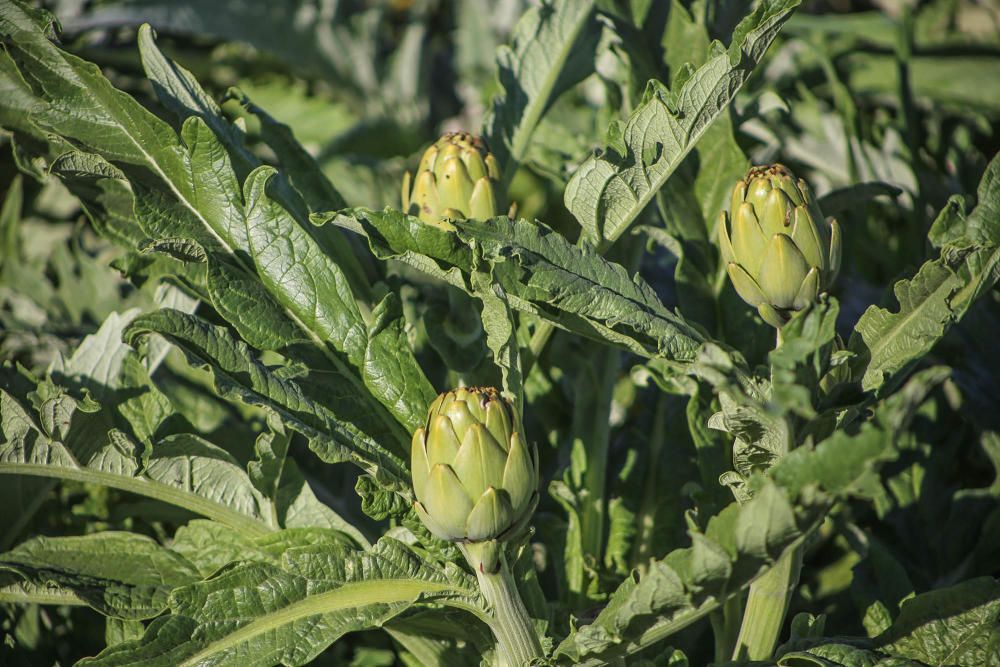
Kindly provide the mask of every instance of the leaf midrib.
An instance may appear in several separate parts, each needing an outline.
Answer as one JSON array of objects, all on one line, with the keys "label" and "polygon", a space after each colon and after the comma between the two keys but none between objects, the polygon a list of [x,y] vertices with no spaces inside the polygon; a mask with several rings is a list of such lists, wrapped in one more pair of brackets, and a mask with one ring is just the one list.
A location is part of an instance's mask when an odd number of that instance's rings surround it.
[{"label": "leaf midrib", "polygon": [[264,522],[202,497],[145,477],[129,477],[86,468],[71,468],[54,465],[1,462],[0,467],[0,474],[28,475],[85,482],[106,486],[148,497],[181,507],[229,526],[247,535],[256,536],[264,535],[275,530]]},{"label": "leaf midrib", "polygon": [[508,184],[512,179],[517,166],[521,163],[527,150],[527,145],[550,99],[552,91],[574,46],[593,11],[593,2],[590,10],[581,13],[581,17],[570,33],[570,37],[564,42],[554,66],[550,67],[541,87],[542,94],[535,96],[536,102],[526,105],[526,113],[522,116],[522,120],[514,130],[514,137],[512,143],[509,164],[505,166],[504,183]]},{"label": "leaf midrib", "polygon": [[226,650],[254,637],[307,617],[350,609],[356,609],[375,604],[391,604],[411,601],[423,594],[444,592],[456,589],[452,584],[412,580],[389,580],[367,581],[345,584],[331,591],[311,596],[255,620],[220,639],[213,641],[194,655],[179,663],[178,667],[195,667],[203,660]]},{"label": "leaf midrib", "polygon": [[20,604],[33,604],[71,606],[88,606],[86,602],[74,593],[66,591],[56,591],[40,593],[33,593],[29,591],[15,590],[11,588],[0,589],[0,602]]},{"label": "leaf midrib", "polygon": [[[255,276],[257,271],[252,270],[233,249],[231,245],[223,239],[207,219],[178,188],[156,159],[118,118],[114,118],[114,124],[137,150],[149,166],[161,179],[181,204],[194,215],[208,232],[242,269]],[[335,368],[339,369],[346,378],[364,394],[371,395],[351,368],[346,368],[318,334],[309,327],[283,304],[278,300],[279,305],[285,313],[310,339]],[[376,408],[382,421],[388,423],[389,429],[404,448],[408,441],[406,434],[401,434],[399,422],[386,413],[384,406],[376,402]],[[72,68],[72,63],[66,63]],[[191,171],[186,168],[185,173]]]}]

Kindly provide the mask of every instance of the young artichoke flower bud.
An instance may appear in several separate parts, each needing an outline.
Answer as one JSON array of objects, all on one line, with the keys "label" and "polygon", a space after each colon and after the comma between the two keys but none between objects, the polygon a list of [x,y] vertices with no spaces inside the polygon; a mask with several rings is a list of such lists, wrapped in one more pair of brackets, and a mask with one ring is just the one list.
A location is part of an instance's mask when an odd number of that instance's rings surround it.
[{"label": "young artichoke flower bud", "polygon": [[841,255],[841,231],[836,219],[827,222],[806,182],[796,178],[788,168],[780,164],[752,167],[734,188],[730,213],[722,212],[719,222],[719,236],[722,255],[731,281],[742,299],[756,308],[763,319],[776,328],[783,326],[794,312],[804,309],[831,286],[839,271]]},{"label": "young artichoke flower bud", "polygon": [[538,450],[525,439],[520,417],[510,402],[494,388],[460,388],[439,395],[430,408],[425,426],[417,429],[413,436],[411,454],[412,481],[416,497],[415,510],[426,527],[436,536],[444,540],[470,543],[511,538],[528,522],[538,499]]},{"label": "young artichoke flower bud", "polygon": [[408,171],[404,176],[402,187],[402,211],[417,216],[424,222],[451,231],[455,229],[446,220],[469,218],[483,220],[501,215],[504,194],[501,190],[500,167],[482,139],[465,132],[453,132],[444,135],[426,150],[422,157],[415,178]]}]

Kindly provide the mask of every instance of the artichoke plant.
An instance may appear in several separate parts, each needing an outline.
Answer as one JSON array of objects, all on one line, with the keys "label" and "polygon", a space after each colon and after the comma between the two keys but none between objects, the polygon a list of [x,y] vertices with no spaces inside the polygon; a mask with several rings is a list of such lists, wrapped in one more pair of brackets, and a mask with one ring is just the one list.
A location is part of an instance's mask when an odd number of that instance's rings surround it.
[{"label": "artichoke plant", "polygon": [[425,426],[417,429],[413,436],[411,454],[412,481],[416,497],[414,508],[426,527],[439,538],[450,541],[473,542],[503,540],[516,534],[528,521],[538,500],[538,468],[537,451],[524,437],[520,418],[512,404],[493,388],[461,388],[440,394],[430,407]]},{"label": "artichoke plant", "polygon": [[719,236],[722,254],[730,279],[741,298],[756,308],[763,319],[778,329],[796,312],[806,307],[831,286],[839,270],[841,254],[841,233],[836,219],[827,222],[806,182],[796,178],[788,168],[780,164],[752,167],[734,188],[730,213],[722,212],[719,223]]},{"label": "artichoke plant", "polygon": [[465,132],[446,133],[423,153],[415,178],[408,171],[404,176],[402,187],[402,208],[404,212],[419,217],[423,222],[448,230],[455,230],[446,220],[471,218],[482,220],[495,217],[501,213],[503,196],[498,164],[482,139]]}]

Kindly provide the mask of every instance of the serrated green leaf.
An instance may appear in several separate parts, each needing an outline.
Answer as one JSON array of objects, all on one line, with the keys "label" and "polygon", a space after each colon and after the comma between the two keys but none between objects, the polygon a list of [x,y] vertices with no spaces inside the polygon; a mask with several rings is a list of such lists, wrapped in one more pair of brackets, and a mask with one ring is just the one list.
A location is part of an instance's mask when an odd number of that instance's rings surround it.
[{"label": "serrated green leaf", "polygon": [[53,585],[69,591],[103,614],[126,619],[141,619],[155,617],[167,607],[168,596],[174,588],[198,580],[197,571],[186,559],[164,548],[148,537],[132,533],[106,532],[79,537],[35,538],[0,556],[0,569],[16,573],[33,586]]},{"label": "serrated green leaf", "polygon": [[43,100],[35,98],[30,119],[40,127],[53,133],[73,136],[85,150],[101,154],[110,160],[148,167],[167,182],[185,171],[183,154],[171,129],[124,93],[115,89],[96,67],[58,49],[30,17],[29,10],[18,4],[6,3],[0,10],[0,32],[7,44],[16,48],[19,66],[26,79],[50,92],[58,90],[61,94]]},{"label": "serrated green leaf", "polygon": [[300,665],[307,663],[345,633],[381,626],[420,600],[439,600],[473,608],[477,588],[471,577],[452,568],[446,570],[426,562],[400,543],[385,537],[369,552],[307,547],[286,551],[279,565],[260,563],[236,564],[204,582],[175,590],[170,599],[170,614],[154,621],[140,641],[121,644],[77,664],[83,667],[122,665],[189,667],[202,664],[268,667],[273,664]]},{"label": "serrated green leaf", "polygon": [[249,536],[221,523],[197,519],[184,525],[177,530],[171,543],[171,550],[183,556],[198,569],[202,576],[208,577],[229,564],[239,561],[251,561],[279,565],[284,553],[290,549],[305,547],[325,547],[333,549],[353,549],[354,545],[347,535],[339,531],[321,527],[303,528],[291,528],[263,535]]},{"label": "serrated green leaf", "polygon": [[133,350],[121,342],[124,329],[134,320],[137,310],[120,315],[113,313],[95,334],[87,337],[68,359],[58,358],[50,370],[57,380],[86,393],[78,399],[50,380],[38,385],[35,415],[8,391],[0,390],[0,475],[24,475],[87,482],[125,490],[181,507],[255,535],[278,528],[270,502],[254,488],[244,469],[223,449],[194,434],[163,429],[175,411],[169,400],[150,382],[149,375]]},{"label": "serrated green leaf", "polygon": [[849,640],[832,639],[805,650],[797,650],[785,653],[777,661],[778,667],[925,667],[922,663],[884,655],[876,651],[864,647],[863,642],[853,643]]},{"label": "serrated green leaf", "polygon": [[[192,115],[199,117],[219,139],[231,156],[236,174],[242,179],[261,162],[245,147],[243,131],[223,118],[221,108],[203,89],[191,73],[162,54],[155,44],[153,30],[147,24],[140,27],[138,40],[144,68],[160,101],[178,116],[182,122]],[[324,210],[345,207],[343,199],[321,172],[319,166],[297,142],[288,127],[277,122],[243,96],[240,103],[261,120],[265,140],[277,154],[282,167],[312,209]],[[370,287],[351,240],[331,230],[335,236],[322,246],[346,274],[353,289],[367,300]],[[232,184],[213,184],[207,191],[232,198],[235,205],[231,210],[241,210],[239,188]],[[217,170],[200,170],[211,179],[234,179],[227,162]],[[283,203],[291,210],[300,207],[299,203],[287,199]]]},{"label": "serrated green leaf", "polygon": [[612,243],[622,235],[646,207],[668,178],[724,109],[759,61],[797,4],[797,0],[776,0],[762,3],[738,27],[728,51],[714,56],[695,71],[680,90],[672,93],[656,81],[649,83],[643,103],[633,112],[623,129],[622,140],[628,154],[608,154],[593,157],[580,166],[567,185],[565,195],[566,207],[576,216],[590,242],[601,246]]},{"label": "serrated green leaf", "polygon": [[64,413],[66,442],[51,439],[9,393],[0,391],[0,431],[3,437],[0,443],[0,474],[26,475],[87,482],[117,488],[179,506],[253,534],[258,534],[272,529],[270,513],[264,511],[266,502],[252,486],[245,473],[225,451],[191,434],[169,436],[157,442],[143,463],[141,449],[122,432],[113,430],[101,435],[96,434],[108,427],[107,418],[99,414],[74,418],[75,407]]},{"label": "serrated green leaf", "polygon": [[937,667],[949,665],[988,665],[1000,658],[1000,584],[990,576],[967,581],[951,587],[922,594],[902,603],[899,616],[892,627],[872,641],[881,651]]},{"label": "serrated green leaf", "polygon": [[320,457],[329,462],[352,461],[395,490],[408,493],[409,477],[405,463],[400,454],[382,444],[350,422],[341,420],[336,411],[351,403],[350,395],[345,395],[343,399],[322,404],[311,398],[297,381],[280,377],[257,360],[246,345],[233,337],[225,328],[211,325],[200,318],[169,309],[138,317],[125,332],[125,340],[133,342],[150,333],[158,333],[177,345],[195,364],[208,366],[213,372],[216,388],[222,396],[269,409],[280,415],[289,427],[309,438],[310,446]]},{"label": "serrated green leaf", "polygon": [[869,307],[858,321],[849,346],[861,356],[851,368],[867,391],[884,391],[914,362],[924,356],[967,311],[971,304],[1000,280],[1000,219],[997,215],[1000,205],[1000,156],[993,158],[980,184],[978,204],[964,221],[962,230],[952,225],[949,233],[957,242],[964,241],[960,247],[945,245],[939,258],[926,262],[912,279],[898,281],[894,287],[894,292],[900,309],[894,313],[876,306]]},{"label": "serrated green leaf", "polygon": [[346,202],[334,186],[323,174],[318,163],[302,146],[296,139],[290,127],[278,121],[257,105],[241,90],[235,88],[229,90],[229,96],[237,101],[245,111],[258,119],[261,124],[261,137],[275,152],[281,164],[283,171],[287,173],[294,187],[299,191],[312,211],[338,210],[346,207]]},{"label": "serrated green leaf", "polygon": [[503,289],[500,285],[490,283],[484,274],[478,273],[473,276],[474,289],[482,302],[482,326],[486,333],[486,342],[493,354],[494,363],[500,368],[503,390],[513,402],[519,415],[523,409],[523,381],[520,365],[517,332],[513,314]]},{"label": "serrated green leaf", "polygon": [[[355,209],[340,214],[315,216],[316,222],[330,221],[367,235],[375,253],[396,258],[476,295],[468,282],[474,269],[470,249],[474,241],[478,257],[492,270],[495,281],[502,287],[512,308],[548,319],[558,326],[587,337],[603,340],[645,356],[660,355],[678,362],[693,359],[704,334],[665,307],[648,284],[619,265],[606,260],[590,248],[574,246],[561,235],[540,224],[501,218],[473,223],[457,221],[458,235],[434,229],[398,212]],[[456,269],[469,276],[456,275]]]},{"label": "serrated green leaf", "polygon": [[[700,323],[710,331],[715,330],[716,310],[716,254],[711,241],[721,211],[727,207],[733,186],[746,172],[748,160],[734,138],[733,123],[724,113],[709,128],[691,152],[666,181],[657,201],[666,230],[677,240],[666,247],[679,258],[674,274],[678,285],[677,293],[680,309],[692,320]],[[684,72],[690,74],[690,68],[702,65],[709,56],[711,45],[707,26],[686,7],[678,0],[672,1],[662,40],[665,60],[671,71],[670,89],[680,91]]]},{"label": "serrated green leaf", "polygon": [[[192,73],[165,56],[156,45],[154,31],[147,22],[138,28],[138,49],[146,75],[152,83],[154,92],[161,103],[175,115],[181,123],[193,115],[201,119],[230,151],[236,162],[237,172],[244,178],[259,162],[243,144],[242,132],[221,118],[221,109],[214,99],[204,91]],[[211,176],[226,178],[231,177],[227,169]],[[232,189],[225,192],[231,195],[238,195],[238,190]]]},{"label": "serrated green leaf", "polygon": [[493,101],[490,115],[485,122],[485,131],[491,150],[503,168],[505,182],[509,183],[519,165],[526,157],[531,136],[546,111],[559,95],[591,73],[594,67],[593,55],[600,33],[600,27],[594,16],[594,1],[558,0],[527,11],[520,19],[515,27],[510,46],[502,46],[497,53],[498,79],[505,93]]},{"label": "serrated green leaf", "polygon": [[930,591],[909,599],[902,604],[900,615],[889,629],[874,639],[842,637],[796,639],[780,648],[778,664],[784,667],[796,667],[818,665],[825,667],[968,667],[994,664],[1000,656],[1000,583],[990,577],[980,577],[946,588]]},{"label": "serrated green leaf", "polygon": [[410,350],[400,300],[395,294],[389,293],[372,310],[362,372],[366,388],[401,421],[409,432],[415,430],[425,423],[427,408],[437,395]]},{"label": "serrated green leaf", "polygon": [[[151,239],[189,237],[210,256],[222,252],[230,264],[261,280],[273,298],[258,300],[258,313],[269,317],[253,330],[238,302],[254,297],[243,277],[213,283],[230,291],[211,295],[256,343],[271,343],[288,330],[287,318],[309,339],[346,382],[356,385],[355,400],[368,404],[366,413],[394,435],[400,448],[407,447],[413,413],[399,414],[403,427],[378,403],[383,399],[404,406],[421,405],[427,383],[408,382],[405,399],[363,390],[362,367],[368,365],[370,375],[391,378],[400,358],[413,356],[408,346],[399,345],[389,353],[366,358],[368,330],[343,271],[324,250],[330,231],[318,235],[305,220],[308,211],[289,194],[287,186],[271,167],[260,167],[249,175],[240,193],[226,149],[202,116],[210,116],[213,127],[225,123],[187,73],[173,66],[156,52],[148,30],[144,32],[145,55],[162,94],[186,117],[181,142],[172,129],[123,93],[114,89],[95,67],[57,48],[39,31],[26,28],[26,11],[11,3],[0,16],[0,28],[11,48],[18,49],[17,65],[26,76],[41,83],[32,113],[35,124],[56,136],[61,136],[119,166],[133,191],[135,216]],[[419,369],[415,362],[407,360],[408,369]],[[233,131],[221,135],[235,142]],[[279,305],[283,315],[274,312],[273,304]],[[346,363],[334,350],[347,356]]]},{"label": "serrated green leaf", "polygon": [[[365,330],[356,302],[339,269],[323,255],[306,234],[266,192],[267,182],[277,174],[272,167],[260,167],[251,173],[244,185],[247,211],[246,218],[248,247],[265,285],[282,300],[295,318],[322,343],[331,343],[355,360],[362,356],[366,337]],[[308,284],[310,289],[298,290]]]},{"label": "serrated green leaf", "polygon": [[[879,465],[898,456],[896,433],[902,432],[929,391],[944,379],[940,369],[932,368],[912,378],[903,392],[875,408],[876,419],[853,435],[841,430],[815,448],[800,447],[785,455],[770,469],[767,477],[755,474],[750,483],[753,492],[745,504],[733,503],[709,520],[700,545],[671,552],[663,561],[651,561],[641,576],[635,572],[612,595],[609,604],[592,623],[575,629],[558,647],[555,654],[565,664],[596,666],[638,651],[673,634],[718,608],[729,594],[749,585],[761,572],[761,568],[776,561],[786,549],[795,547],[824,517],[833,498],[863,495]],[[720,550],[728,556],[728,568],[719,560]]]},{"label": "serrated green leaf", "polygon": [[[248,238],[252,255],[265,285],[291,312],[296,321],[315,336],[319,345],[330,343],[346,355],[352,364],[362,370],[362,377],[371,395],[391,410],[399,410],[396,415],[407,428],[402,429],[387,420],[388,427],[405,447],[409,443],[409,428],[419,423],[426,409],[426,398],[433,392],[413,358],[404,337],[395,339],[397,344],[392,350],[378,350],[376,354],[369,355],[369,333],[342,271],[325,256],[307,234],[266,192],[267,182],[276,174],[272,168],[260,167],[249,176],[245,185]],[[405,375],[399,376],[400,363],[405,366]]]},{"label": "serrated green leaf", "polygon": [[[813,528],[822,512],[823,502],[796,518],[783,492],[765,484],[765,490],[743,505],[732,504],[710,522],[706,534],[696,536],[694,546],[673,551],[665,559],[650,561],[641,575],[635,572],[613,593],[608,604],[591,624],[579,627],[556,648],[556,655],[561,664],[596,666],[633,653],[680,630],[703,617],[721,604],[725,597],[748,585],[760,572],[761,567],[772,562]],[[762,516],[768,518],[770,529],[760,533],[758,522]]]},{"label": "serrated green leaf", "polygon": [[495,278],[504,287],[513,307],[519,302],[531,304],[536,313],[546,317],[547,308],[554,308],[594,324],[594,330],[606,336],[608,331],[630,330],[630,340],[647,341],[645,350],[679,361],[690,360],[703,336],[699,331],[666,308],[649,285],[637,276],[630,276],[624,267],[605,260],[591,250],[570,245],[563,236],[535,223],[497,218],[485,224],[457,223],[460,236],[468,242],[475,241],[482,256],[493,268]]},{"label": "serrated green leaf", "polygon": [[205,281],[207,295],[214,307],[237,331],[248,344],[263,350],[281,350],[291,345],[308,342],[308,338],[286,314],[256,276],[251,275],[233,265],[225,257],[213,255],[208,260]]},{"label": "serrated green leaf", "polygon": [[25,604],[81,606],[88,605],[85,601],[70,590],[51,583],[41,584],[33,583],[24,579],[19,575],[9,571],[0,576],[0,602],[18,604]]},{"label": "serrated green leaf", "polygon": [[138,639],[142,636],[145,626],[141,621],[119,619],[108,616],[105,620],[105,643],[108,647],[125,641]]}]

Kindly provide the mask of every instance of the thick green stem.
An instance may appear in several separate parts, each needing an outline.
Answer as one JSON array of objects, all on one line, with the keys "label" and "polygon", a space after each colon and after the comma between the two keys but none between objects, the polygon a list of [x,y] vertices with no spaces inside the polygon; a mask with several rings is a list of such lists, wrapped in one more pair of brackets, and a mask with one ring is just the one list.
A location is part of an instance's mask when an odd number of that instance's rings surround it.
[{"label": "thick green stem", "polygon": [[502,544],[492,541],[460,546],[467,560],[476,573],[481,591],[490,607],[491,619],[491,629],[497,641],[497,651],[500,667],[522,667],[534,659],[545,657],[536,631],[521,598],[507,563]]},{"label": "thick green stem", "polygon": [[660,494],[657,487],[659,482],[660,457],[665,444],[665,439],[668,402],[666,395],[658,399],[655,409],[651,434],[648,444],[647,471],[643,496],[635,522],[637,532],[633,547],[633,562],[644,575],[647,562],[655,556],[653,548],[654,522],[657,504],[660,500]]},{"label": "thick green stem", "polygon": [[619,351],[613,348],[606,348],[598,352],[601,356],[596,365],[594,379],[595,392],[588,400],[577,403],[574,418],[574,448],[579,447],[585,454],[581,457],[573,457],[576,464],[582,464],[583,470],[571,462],[571,472],[585,491],[581,513],[581,538],[583,553],[591,556],[599,563],[602,556],[607,514],[607,504],[606,491],[608,454],[610,442],[610,413],[615,379],[619,368]]},{"label": "thick green stem", "polygon": [[555,326],[547,321],[541,321],[531,337],[528,347],[527,353],[522,353],[522,374],[526,378],[547,344],[555,330]]},{"label": "thick green stem", "polygon": [[771,658],[776,646],[793,593],[798,583],[801,567],[804,547],[800,544],[785,552],[769,571],[755,581],[751,586],[745,612],[733,656],[733,660],[765,660]]},{"label": "thick green stem", "polygon": [[[784,553],[769,571],[755,581],[751,586],[733,658],[737,660],[765,660],[770,658],[775,650],[791,599],[799,580],[804,548],[803,544],[798,544]],[[775,350],[783,344],[782,330],[777,329]],[[793,443],[789,442],[786,446],[791,447]]]}]

